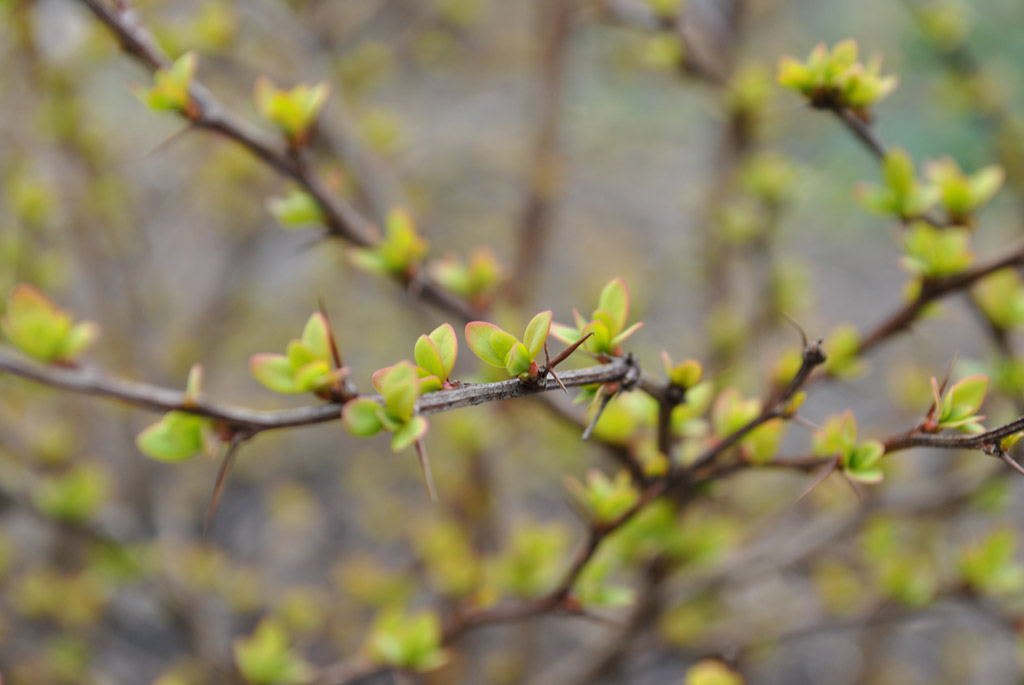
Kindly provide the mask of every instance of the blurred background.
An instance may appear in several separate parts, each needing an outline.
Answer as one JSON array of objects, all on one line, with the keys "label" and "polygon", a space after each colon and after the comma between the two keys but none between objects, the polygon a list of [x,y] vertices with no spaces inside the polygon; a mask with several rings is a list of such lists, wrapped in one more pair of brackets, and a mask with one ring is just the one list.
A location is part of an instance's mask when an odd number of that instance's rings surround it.
[{"label": "blurred background", "polygon": [[[1024,158],[1020,119],[1024,8],[1011,0],[947,3],[739,0],[642,1],[498,0],[138,1],[137,16],[169,54],[198,53],[200,80],[235,112],[258,123],[251,87],[260,74],[283,86],[326,81],[332,93],[312,142],[312,162],[341,193],[378,223],[392,205],[408,208],[436,258],[488,244],[511,277],[494,302],[492,319],[516,332],[543,308],[570,324],[573,307],[587,315],[606,281],[621,275],[630,286],[633,318],[646,324],[626,345],[657,376],[660,352],[701,360],[717,388],[736,385],[748,396],[765,395],[781,360],[799,350],[799,335],[780,315],[789,313],[813,337],[833,335],[842,324],[866,331],[904,303],[899,225],[861,209],[854,186],[880,178],[878,164],[832,116],[812,110],[774,82],[779,56],[804,57],[818,41],[857,40],[864,58],[877,53],[901,84],[876,110],[876,132],[920,161],[951,155],[966,171],[1001,163],[1007,185],[980,218],[973,245],[979,257],[997,256],[1021,234]],[[557,582],[585,533],[562,479],[617,467],[600,444],[580,441],[580,428],[528,399],[436,415],[427,439],[441,500],[430,503],[414,455],[391,452],[385,439],[355,440],[337,423],[261,435],[241,451],[208,536],[200,530],[219,462],[157,463],[139,454],[134,438],[156,415],[0,376],[0,669],[5,683],[237,683],[231,644],[272,615],[303,659],[319,668],[359,654],[377,612],[393,606],[449,612],[461,603],[541,595]],[[265,391],[248,373],[250,354],[282,351],[323,298],[356,387],[368,390],[372,371],[410,356],[417,336],[450,319],[386,279],[358,271],[345,260],[346,244],[313,228],[285,231],[265,207],[293,187],[236,145],[143,106],[131,89],[152,82],[81,2],[69,0],[0,0],[0,291],[28,281],[104,331],[87,362],[111,374],[182,389],[191,364],[203,364],[210,398],[263,410],[311,403]],[[854,492],[835,475],[797,503],[812,475],[754,468],[722,481],[678,514],[663,537],[612,545],[593,581],[625,589],[629,605],[594,608],[601,620],[554,616],[480,629],[458,640],[444,668],[414,678],[425,683],[681,683],[687,666],[708,655],[725,660],[753,683],[1017,683],[1021,587],[983,601],[962,590],[961,558],[995,531],[1015,549],[1021,486],[984,455],[918,450],[886,460],[886,484]],[[930,403],[929,381],[957,358],[957,374],[992,373],[989,424],[1016,416],[1024,370],[1013,358],[1013,334],[1000,351],[961,297],[946,300],[914,331],[887,342],[843,378],[814,386],[801,413],[813,423],[850,407],[864,437],[882,438],[913,427]],[[652,437],[641,399],[612,403],[602,437],[643,453]],[[465,381],[491,378],[465,347],[454,374]],[[792,424],[782,452],[806,454],[810,431]]]}]

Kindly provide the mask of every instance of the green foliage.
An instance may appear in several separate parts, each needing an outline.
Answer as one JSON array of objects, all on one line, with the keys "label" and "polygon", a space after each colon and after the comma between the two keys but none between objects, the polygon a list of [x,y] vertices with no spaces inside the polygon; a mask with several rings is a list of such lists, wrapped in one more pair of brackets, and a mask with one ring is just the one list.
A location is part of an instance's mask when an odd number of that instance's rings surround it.
[{"label": "green foliage", "polygon": [[698,384],[702,378],[703,372],[703,368],[699,362],[693,359],[688,359],[678,364],[673,363],[667,351],[662,350],[661,356],[666,374],[671,384],[681,388],[688,389]]},{"label": "green foliage", "polygon": [[986,204],[997,194],[1005,179],[1005,172],[1001,167],[994,165],[983,168],[968,177],[954,160],[948,156],[925,165],[925,174],[937,190],[942,205],[948,214],[952,223],[959,225],[969,225],[973,214]]},{"label": "green foliage", "polygon": [[161,461],[174,462],[186,460],[201,452],[213,455],[219,442],[212,420],[206,417],[179,411],[170,411],[161,420],[142,431],[136,439],[137,447],[149,457]]},{"label": "green foliage", "polygon": [[903,221],[908,221],[921,216],[938,201],[940,192],[936,186],[924,184],[917,180],[913,161],[907,152],[900,148],[893,148],[886,154],[883,164],[883,174],[884,186],[862,183],[858,188],[859,199],[865,207],[878,214],[885,215],[893,215]]},{"label": "green foliage", "polygon": [[552,312],[549,310],[536,314],[526,327],[522,341],[495,325],[487,322],[475,321],[466,325],[465,332],[467,343],[476,356],[489,365],[505,369],[509,376],[525,380],[538,375],[539,371],[535,359],[543,348],[552,325]]},{"label": "green foliage", "polygon": [[885,451],[884,445],[876,440],[868,440],[857,444],[857,427],[856,420],[852,412],[848,410],[842,414],[829,417],[815,434],[813,441],[813,454],[820,456],[839,456],[841,468],[849,479],[871,484],[880,483],[884,476],[882,469],[877,466]]},{"label": "green foliage", "polygon": [[740,180],[745,190],[769,207],[778,207],[790,200],[796,192],[800,176],[798,168],[787,158],[779,154],[768,152],[764,152],[748,157],[740,170]]},{"label": "green foliage", "polygon": [[587,609],[607,609],[618,608],[631,605],[635,600],[635,592],[632,588],[609,584],[609,577],[614,567],[614,561],[607,555],[599,555],[587,564],[581,572],[573,587],[574,596],[579,602],[581,606]]},{"label": "green foliage", "polygon": [[267,203],[267,209],[282,227],[290,229],[306,226],[311,224],[320,225],[324,224],[324,213],[318,201],[311,195],[303,191],[293,190],[286,196],[282,198],[270,198]]},{"label": "green foliage", "polygon": [[966,585],[978,594],[1002,596],[1017,596],[1024,588],[1024,567],[1015,558],[1019,542],[1016,530],[1002,529],[993,532],[983,540],[970,546],[963,551],[960,561],[960,572]]},{"label": "green foliage", "polygon": [[[719,394],[712,411],[712,426],[714,435],[720,439],[724,439],[739,431],[762,413],[762,401],[757,398],[743,399],[738,389],[728,388]],[[754,463],[761,464],[769,462],[775,455],[781,442],[786,423],[780,419],[770,419],[747,433],[739,442],[741,456]]]},{"label": "green foliage", "polygon": [[277,89],[268,77],[262,76],[255,82],[254,93],[257,109],[264,118],[275,125],[283,131],[293,146],[300,147],[305,144],[312,127],[326,102],[329,92],[327,84],[321,83],[314,86],[300,84],[289,90]]},{"label": "green foliage", "polygon": [[414,350],[414,357],[417,364],[417,371],[420,376],[420,389],[421,393],[440,389],[446,385],[457,359],[458,345],[454,330],[450,324],[445,323],[438,327],[428,335],[422,335],[418,338]]},{"label": "green foliage", "polygon": [[780,60],[778,78],[780,84],[801,94],[814,106],[821,108],[846,107],[863,114],[897,87],[898,80],[895,75],[881,77],[881,59],[875,57],[866,66],[858,61],[858,47],[856,42],[848,39],[837,43],[830,52],[824,43],[818,43],[804,63],[790,57],[784,57]]},{"label": "green foliage", "polygon": [[74,466],[65,472],[45,475],[32,492],[32,500],[39,511],[56,520],[69,523],[81,523],[89,521],[94,517],[105,502],[110,491],[110,477],[106,470],[94,464],[82,463]]},{"label": "green foliage", "polygon": [[136,89],[136,96],[153,111],[170,111],[184,114],[190,118],[194,118],[199,114],[190,93],[193,80],[197,69],[198,59],[195,53],[187,52],[180,57],[168,68],[161,68],[154,71],[153,86],[148,90]]},{"label": "green foliage", "polygon": [[935,598],[940,589],[934,560],[918,555],[909,554],[905,552],[897,552],[879,560],[876,569],[880,589],[888,597],[908,607],[919,608],[926,606]]},{"label": "green foliage", "polygon": [[937,379],[933,376],[931,383],[933,398],[933,406],[926,421],[925,430],[932,432],[955,428],[963,432],[974,434],[981,433],[985,430],[980,422],[985,417],[976,414],[983,402],[988,389],[989,381],[988,377],[983,375],[975,375],[963,379],[951,387],[940,397],[940,389]]},{"label": "green foliage", "polygon": [[479,307],[485,307],[489,305],[497,291],[507,277],[506,272],[491,249],[485,246],[478,246],[471,251],[468,261],[464,263],[454,254],[431,262],[428,267],[430,274],[443,288],[469,300]]},{"label": "green foliage", "polygon": [[265,618],[257,626],[251,637],[235,639],[234,646],[234,654],[237,665],[244,678],[253,685],[295,685],[306,682],[313,676],[313,669],[288,645],[288,636],[282,626],[275,619]]},{"label": "green foliage", "polygon": [[940,278],[957,274],[969,268],[974,260],[974,254],[969,250],[970,234],[969,230],[958,228],[939,228],[923,222],[916,222],[908,227],[904,236],[905,254],[902,259],[903,267],[916,276],[924,278]]},{"label": "green foliage", "polygon": [[554,337],[567,344],[575,343],[588,334],[592,334],[583,345],[585,350],[602,357],[619,356],[623,354],[621,344],[631,335],[642,326],[642,321],[626,327],[630,308],[630,296],[623,278],[615,278],[602,289],[597,307],[594,311],[589,322],[585,321],[576,309],[573,312],[576,328],[556,323],[551,324],[551,332]]},{"label": "green foliage", "polygon": [[412,275],[420,260],[426,253],[428,245],[427,241],[417,234],[411,215],[405,210],[396,208],[389,212],[386,222],[386,232],[383,240],[373,247],[351,249],[348,253],[350,261],[354,266],[372,273],[393,276],[407,277]]},{"label": "green foliage", "polygon": [[823,346],[827,353],[827,358],[823,366],[826,372],[837,378],[844,379],[856,378],[863,375],[866,365],[864,361],[858,355],[860,348],[860,333],[854,324],[841,324],[832,329],[826,338]]},{"label": "green foliage", "polygon": [[635,505],[639,498],[639,493],[632,483],[630,475],[627,471],[619,471],[612,480],[596,468],[587,472],[586,485],[571,477],[566,479],[566,485],[572,495],[597,523],[606,524],[612,523],[625,514]]},{"label": "green foliage", "polygon": [[318,312],[310,316],[303,330],[301,339],[294,339],[288,343],[285,355],[264,353],[252,355],[250,359],[250,370],[255,379],[272,391],[285,394],[320,393],[338,392],[347,373],[345,368],[333,368],[331,334],[327,320],[322,313]]},{"label": "green foliage", "polygon": [[563,557],[568,546],[568,537],[564,528],[557,524],[534,524],[523,522],[513,528],[510,541],[500,555],[489,561],[488,574],[499,591],[523,598],[537,597],[549,591],[562,573]]},{"label": "green foliage", "polygon": [[721,662],[713,659],[704,659],[688,669],[684,681],[684,685],[743,685],[744,681],[741,675],[733,671]]},{"label": "green foliage", "polygon": [[366,397],[350,400],[342,407],[342,422],[352,435],[368,437],[384,430],[392,433],[391,448],[397,452],[420,440],[430,426],[425,418],[415,413],[415,403],[421,392],[420,375],[411,363],[405,360],[374,375],[373,383],[382,396],[382,401]]},{"label": "green foliage", "polygon": [[6,314],[0,321],[0,329],[12,344],[27,355],[45,362],[70,362],[92,344],[99,334],[99,327],[90,321],[74,324],[70,313],[60,309],[36,288],[26,284],[18,284],[9,292],[6,302]]},{"label": "green foliage", "polygon": [[972,288],[975,301],[989,320],[1001,330],[1012,330],[1024,324],[1024,283],[1015,269],[1007,268],[990,275],[983,279]]},{"label": "green foliage", "polygon": [[449,662],[450,656],[441,646],[442,629],[440,620],[436,613],[427,610],[409,615],[394,609],[388,609],[377,616],[366,641],[366,650],[370,658],[375,662],[418,672],[425,672],[437,669]]},{"label": "green foliage", "polygon": [[466,597],[477,588],[481,579],[481,566],[463,526],[453,521],[432,521],[426,524],[414,527],[413,543],[423,563],[429,584],[438,592],[449,597]]}]

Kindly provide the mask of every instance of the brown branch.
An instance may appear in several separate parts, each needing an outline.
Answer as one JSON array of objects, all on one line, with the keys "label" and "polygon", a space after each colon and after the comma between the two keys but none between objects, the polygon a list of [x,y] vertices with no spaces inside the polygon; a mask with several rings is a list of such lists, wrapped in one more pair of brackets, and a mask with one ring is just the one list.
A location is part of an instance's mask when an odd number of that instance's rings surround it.
[{"label": "brown branch", "polygon": [[[44,366],[0,351],[0,371],[47,386],[118,401],[154,412],[180,411],[211,418],[235,429],[252,433],[339,420],[342,404],[335,402],[284,410],[263,411],[218,404],[202,399],[195,401],[187,397],[185,392],[107,375],[95,369],[78,367]],[[545,378],[527,383],[515,379],[483,384],[463,384],[458,388],[426,394],[417,400],[416,407],[419,414],[432,414],[494,401],[538,394],[561,388],[550,374]],[[642,373],[634,357],[628,356],[609,363],[561,373],[560,378],[567,387],[616,382],[629,386],[637,383]]]},{"label": "brown branch", "polygon": [[[197,81],[193,81],[189,92],[195,109],[189,117],[193,126],[216,132],[237,143],[275,171],[293,180],[318,201],[324,213],[326,226],[330,234],[362,247],[372,246],[377,240],[375,227],[344,199],[330,192],[326,184],[305,162],[301,152],[290,148],[282,142],[270,137],[230,111]],[[125,5],[110,6],[101,0],[80,0],[116,36],[124,51],[133,56],[152,71],[169,66],[170,61],[139,21],[136,13]],[[414,293],[438,307],[467,321],[480,318],[481,314],[472,306],[421,274],[414,282],[411,277],[397,278]]]},{"label": "brown branch", "polygon": [[857,354],[861,356],[885,340],[904,330],[917,319],[926,305],[951,293],[964,290],[985,277],[1006,267],[1024,264],[1024,245],[1020,245],[1004,255],[956,275],[940,279],[926,280],[922,285],[921,290],[917,297],[889,316],[862,338]]},{"label": "brown branch", "polygon": [[541,87],[539,111],[532,158],[529,163],[528,190],[519,228],[517,257],[507,291],[509,301],[516,305],[522,305],[537,275],[554,219],[554,206],[563,186],[563,163],[559,137],[559,124],[562,106],[573,0],[540,0],[534,4],[538,15],[538,31],[542,36],[540,65]]},{"label": "brown branch", "polygon": [[766,402],[760,414],[743,426],[708,449],[684,469],[677,470],[669,477],[676,483],[686,481],[703,468],[709,465],[723,453],[737,444],[749,433],[770,420],[777,418],[789,418],[786,405],[807,381],[815,368],[825,362],[826,358],[819,339],[816,343],[804,345],[801,364],[794,377],[784,389],[775,392]]}]

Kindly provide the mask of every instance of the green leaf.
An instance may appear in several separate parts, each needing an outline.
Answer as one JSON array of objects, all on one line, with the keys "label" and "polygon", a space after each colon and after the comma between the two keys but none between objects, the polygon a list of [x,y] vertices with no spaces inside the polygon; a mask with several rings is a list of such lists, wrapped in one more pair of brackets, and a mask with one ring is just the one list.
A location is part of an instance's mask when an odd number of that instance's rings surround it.
[{"label": "green leaf", "polygon": [[238,638],[234,643],[235,659],[239,669],[246,681],[255,685],[296,685],[307,682],[315,675],[313,669],[294,653],[288,644],[288,638],[283,627],[274,619],[263,619],[257,626],[251,638]]},{"label": "green leaf", "polygon": [[959,405],[968,409],[970,413],[977,412],[983,403],[989,384],[989,378],[984,375],[973,375],[958,382],[950,388],[949,395],[954,405]]},{"label": "green leaf", "polygon": [[419,384],[418,375],[413,366],[407,361],[402,361],[389,369],[381,379],[381,392],[388,410],[392,417],[403,423],[408,422],[413,415],[415,402],[419,394]]},{"label": "green leaf", "polygon": [[26,354],[44,362],[67,361],[80,352],[98,336],[98,328],[95,324],[89,323],[73,326],[70,314],[60,309],[36,288],[25,284],[18,284],[10,292],[7,298],[6,314],[0,322],[0,328],[13,345]]},{"label": "green leaf", "polygon": [[490,339],[491,346],[495,353],[503,360],[507,360],[509,353],[517,343],[519,345],[519,340],[500,328],[492,332]]},{"label": "green leaf", "polygon": [[294,373],[294,382],[298,392],[313,392],[325,389],[331,383],[332,379],[331,369],[328,362],[321,360],[313,360],[295,370]]},{"label": "green leaf", "polygon": [[508,374],[514,377],[521,377],[529,374],[531,369],[533,360],[524,344],[517,341],[509,351],[506,356],[505,361],[505,367]]},{"label": "green leaf", "polygon": [[296,189],[283,198],[270,198],[266,205],[268,211],[280,225],[286,228],[292,228],[314,224],[325,224],[325,217],[323,211],[318,201],[311,195]]},{"label": "green leaf", "polygon": [[475,321],[467,324],[465,328],[465,335],[467,343],[476,356],[489,365],[501,368],[505,368],[504,356],[497,353],[491,343],[492,335],[501,329],[495,325],[487,322]]},{"label": "green leaf", "polygon": [[969,179],[971,202],[972,208],[978,208],[988,203],[998,192],[1004,183],[1005,175],[1003,168],[997,165],[991,165],[976,172]]},{"label": "green leaf", "polygon": [[351,434],[360,437],[369,437],[379,432],[383,427],[377,416],[382,407],[377,401],[367,398],[358,398],[345,403],[342,408],[342,420],[345,427]]},{"label": "green leaf", "polygon": [[630,336],[643,326],[643,322],[637,322],[622,331],[611,340],[610,345],[613,351],[617,352],[620,345]]},{"label": "green leaf", "polygon": [[456,335],[453,328],[450,324],[446,323],[438,327],[430,333],[429,337],[436,347],[441,360],[442,368],[444,372],[439,378],[443,381],[448,379],[456,363],[458,352],[458,344]]},{"label": "green leaf", "polygon": [[255,379],[270,390],[284,394],[296,394],[304,392],[296,383],[292,366],[288,358],[282,355],[262,353],[253,355],[250,359],[250,370]]},{"label": "green leaf", "polygon": [[543,348],[548,335],[552,321],[552,311],[548,310],[535,315],[528,325],[525,331],[523,341],[531,362]]},{"label": "green leaf", "polygon": [[315,358],[329,363],[332,359],[329,326],[326,318],[320,311],[311,315],[304,328],[301,340]]},{"label": "green leaf", "polygon": [[202,433],[204,427],[210,423],[208,419],[182,412],[173,411],[168,413],[158,422],[145,429],[137,438],[136,443],[140,450],[152,458],[161,461],[173,462],[185,460],[202,451],[204,444]]},{"label": "green leaf", "polygon": [[424,436],[429,428],[428,420],[424,417],[419,415],[414,415],[393,434],[392,438],[391,447],[395,453],[409,446]]},{"label": "green leaf", "polygon": [[630,306],[630,299],[627,287],[624,280],[620,277],[614,279],[605,285],[599,297],[598,307],[611,313],[615,325],[609,330],[621,331],[625,325],[628,318]]},{"label": "green leaf", "polygon": [[417,340],[414,350],[414,358],[417,365],[421,367],[429,373],[443,381],[447,378],[445,367],[437,347],[431,338],[426,335],[421,335]]},{"label": "green leaf", "polygon": [[883,164],[884,177],[887,185],[898,197],[904,197],[910,193],[916,181],[916,176],[913,161],[905,150],[898,148],[892,148],[886,154]]},{"label": "green leaf", "polygon": [[576,342],[582,337],[579,329],[555,322],[552,322],[550,329],[550,335],[567,345],[570,345]]}]

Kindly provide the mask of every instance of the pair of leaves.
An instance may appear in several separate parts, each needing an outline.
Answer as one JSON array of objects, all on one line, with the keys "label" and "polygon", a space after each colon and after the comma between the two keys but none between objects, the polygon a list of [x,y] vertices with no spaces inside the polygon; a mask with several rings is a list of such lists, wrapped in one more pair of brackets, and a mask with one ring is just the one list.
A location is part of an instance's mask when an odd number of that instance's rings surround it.
[{"label": "pair of leaves", "polygon": [[398,451],[416,442],[427,432],[429,425],[425,418],[415,413],[415,403],[420,394],[420,376],[416,368],[409,361],[403,361],[374,375],[373,382],[383,399],[383,403],[367,397],[351,400],[344,405],[342,411],[343,424],[354,435],[366,438],[384,430],[393,433],[391,444],[393,451]]},{"label": "pair of leaves", "polygon": [[813,441],[813,453],[820,456],[833,456],[838,454],[840,458],[840,466],[849,479],[871,484],[880,483],[885,475],[878,464],[885,452],[884,444],[876,440],[868,440],[857,444],[857,426],[855,416],[848,410],[842,414],[831,417],[825,421],[821,429],[815,433]]},{"label": "pair of leaves", "polygon": [[434,670],[446,664],[451,656],[442,647],[442,627],[438,615],[430,610],[407,615],[397,610],[386,610],[377,617],[367,639],[365,648],[370,658],[375,662],[413,671],[422,672]]},{"label": "pair of leaves", "polygon": [[967,229],[957,228],[939,228],[923,222],[917,222],[910,226],[904,235],[905,254],[902,259],[903,266],[911,273],[924,278],[940,278],[957,274],[969,268],[975,257],[969,246],[970,233]]},{"label": "pair of leaves", "polygon": [[884,215],[894,215],[905,222],[921,216],[939,199],[939,190],[935,186],[922,183],[917,179],[913,161],[905,149],[893,148],[887,153],[883,162],[883,178],[886,185],[862,184],[858,187],[858,195],[863,205],[873,212]]},{"label": "pair of leaves", "polygon": [[526,328],[522,341],[494,324],[480,321],[471,322],[466,325],[465,332],[467,343],[476,356],[489,365],[505,369],[510,376],[524,379],[536,375],[538,371],[535,359],[543,348],[552,325],[552,312],[548,310],[535,315]]},{"label": "pair of leaves", "polygon": [[973,375],[956,383],[943,394],[936,378],[932,377],[931,382],[933,398],[933,405],[929,414],[926,426],[929,431],[938,431],[955,428],[963,432],[973,434],[981,433],[985,430],[980,422],[985,416],[976,415],[984,400],[989,384],[989,377],[982,375]]},{"label": "pair of leaves", "polygon": [[681,388],[687,389],[692,387],[699,383],[703,374],[703,369],[700,363],[693,359],[688,359],[678,364],[674,364],[667,351],[662,350],[661,356],[666,373],[671,384]]},{"label": "pair of leaves", "polygon": [[1005,173],[1001,166],[991,165],[983,168],[969,176],[964,173],[954,159],[947,157],[931,162],[925,166],[925,174],[935,187],[942,205],[953,224],[966,225],[970,223],[971,215],[987,203],[997,194],[1005,179]]},{"label": "pair of leaves", "polygon": [[277,89],[268,77],[262,76],[256,82],[254,88],[255,101],[260,114],[283,131],[294,146],[302,146],[308,138],[309,131],[319,115],[326,102],[329,92],[327,84],[321,83],[314,86],[300,84],[289,90]]},{"label": "pair of leaves", "polygon": [[348,251],[349,260],[354,266],[372,273],[393,276],[410,276],[418,263],[427,252],[428,242],[418,234],[411,216],[406,210],[396,208],[390,211],[386,220],[384,239],[373,247],[352,249]]},{"label": "pair of leaves", "polygon": [[1008,529],[1002,529],[994,532],[985,539],[967,548],[962,555],[960,562],[960,572],[968,586],[977,592],[989,595],[1018,595],[1024,587],[1024,566],[1015,561],[1019,540],[1016,532]]},{"label": "pair of leaves", "polygon": [[639,499],[639,493],[631,481],[630,473],[621,470],[612,480],[596,468],[587,472],[586,485],[573,478],[567,478],[566,486],[575,499],[581,504],[595,522],[602,524],[610,524],[630,510]]},{"label": "pair of leaves", "polygon": [[[213,420],[206,417],[181,411],[171,411],[164,415],[161,420],[145,429],[136,439],[136,444],[142,452],[156,460],[170,462],[183,461],[199,453],[214,454],[218,447],[220,440]],[[201,366],[197,364],[190,369],[186,390],[186,403],[195,405],[199,400],[203,375]]]},{"label": "pair of leaves", "polygon": [[153,77],[153,86],[148,90],[135,89],[136,96],[151,109],[157,111],[170,111],[183,113],[193,119],[197,113],[190,91],[197,68],[198,60],[194,52],[188,52],[181,56],[169,67],[156,70]]},{"label": "pair of leaves", "polygon": [[276,620],[264,619],[257,626],[252,636],[238,639],[234,642],[235,659],[239,669],[247,682],[256,685],[295,685],[309,681],[314,675],[312,667],[303,661],[289,645],[285,629]]},{"label": "pair of leaves", "polygon": [[430,272],[434,279],[445,289],[469,300],[482,307],[489,303],[506,277],[506,272],[491,249],[485,246],[480,246],[473,249],[465,264],[454,255],[449,255],[430,264]]},{"label": "pair of leaves", "polygon": [[899,82],[895,75],[881,77],[881,58],[873,58],[866,66],[858,61],[858,47],[856,42],[848,39],[837,43],[830,52],[825,43],[819,43],[812,51],[806,61],[801,62],[791,57],[783,57],[779,63],[778,82],[785,87],[796,91],[808,98],[814,107],[848,107],[859,112],[865,111],[892,92]]},{"label": "pair of leaves", "polygon": [[[440,390],[446,386],[457,359],[458,345],[454,330],[450,324],[444,323],[428,335],[424,334],[418,338],[414,348],[415,369],[419,378],[419,394],[424,394]],[[395,367],[385,367],[374,373],[373,380],[375,387],[379,385],[378,379]]]},{"label": "pair of leaves", "polygon": [[294,339],[288,343],[285,355],[264,353],[253,355],[250,360],[250,370],[256,380],[272,391],[284,394],[299,394],[311,392],[328,392],[338,387],[347,371],[344,367],[339,369],[333,368],[331,334],[326,317],[318,311],[309,318],[304,328],[301,339]]},{"label": "pair of leaves", "polygon": [[627,286],[622,278],[615,278],[604,286],[600,294],[598,305],[588,323],[575,308],[573,312],[576,328],[554,322],[551,327],[551,333],[557,339],[567,344],[575,343],[589,334],[593,334],[583,343],[584,349],[598,356],[622,356],[621,344],[643,325],[640,321],[626,328],[630,307],[630,298]]},{"label": "pair of leaves", "polygon": [[60,309],[40,291],[28,284],[19,284],[12,289],[7,298],[5,316],[0,321],[0,328],[11,343],[27,355],[45,362],[69,362],[86,349],[98,337],[99,327],[90,321],[74,324],[70,313]]},{"label": "pair of leaves", "polygon": [[267,209],[280,225],[288,229],[306,226],[311,224],[322,225],[325,221],[323,210],[318,201],[311,194],[298,190],[294,190],[282,198],[271,198],[266,204]]}]

